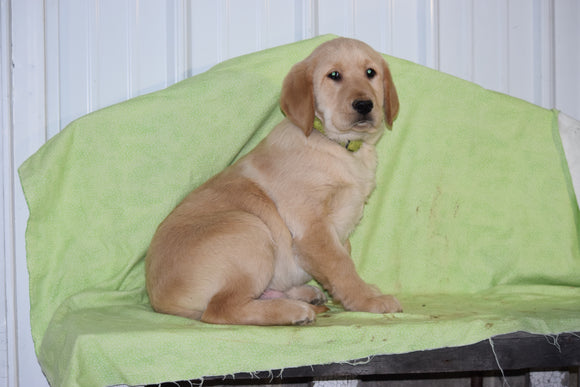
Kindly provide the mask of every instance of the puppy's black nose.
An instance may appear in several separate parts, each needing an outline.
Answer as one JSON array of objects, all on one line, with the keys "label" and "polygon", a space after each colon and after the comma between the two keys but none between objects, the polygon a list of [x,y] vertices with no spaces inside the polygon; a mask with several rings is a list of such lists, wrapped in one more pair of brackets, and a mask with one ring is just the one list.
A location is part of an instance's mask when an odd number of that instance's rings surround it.
[{"label": "puppy's black nose", "polygon": [[355,100],[352,104],[354,110],[363,115],[365,115],[369,113],[373,108],[373,102],[370,100]]}]

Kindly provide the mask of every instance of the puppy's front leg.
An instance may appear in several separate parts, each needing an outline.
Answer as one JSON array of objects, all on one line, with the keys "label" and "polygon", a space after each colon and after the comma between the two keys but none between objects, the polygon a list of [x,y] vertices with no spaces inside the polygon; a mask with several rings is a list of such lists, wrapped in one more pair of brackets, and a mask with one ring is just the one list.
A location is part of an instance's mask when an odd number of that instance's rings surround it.
[{"label": "puppy's front leg", "polygon": [[361,279],[356,270],[349,253],[350,244],[347,240],[343,245],[334,232],[328,227],[314,227],[302,238],[295,241],[295,246],[304,268],[311,275],[331,294],[334,299],[340,302],[347,310],[377,313],[390,313],[402,311],[401,305],[394,296],[382,294],[376,287],[368,284]]}]

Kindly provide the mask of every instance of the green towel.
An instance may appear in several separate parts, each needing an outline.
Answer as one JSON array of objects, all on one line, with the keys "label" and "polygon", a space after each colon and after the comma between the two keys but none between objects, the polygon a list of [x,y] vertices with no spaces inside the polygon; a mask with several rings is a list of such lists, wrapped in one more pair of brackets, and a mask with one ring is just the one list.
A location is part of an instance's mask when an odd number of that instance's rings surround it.
[{"label": "green towel", "polygon": [[152,383],[341,361],[375,355],[470,344],[498,334],[521,330],[549,335],[580,329],[580,218],[558,132],[556,113],[400,59],[387,57],[399,94],[401,109],[393,130],[385,133],[378,146],[379,162],[376,191],[372,194],[363,219],[352,238],[352,253],[362,278],[399,297],[406,312],[383,315],[345,312],[334,306],[309,327],[255,327],[208,325],[183,318],[153,313],[144,290],[144,255],[157,225],[188,192],[251,149],[283,118],[278,105],[281,82],[291,66],[332,36],[325,36],[233,59],[168,88],[92,113],[70,124],[21,166],[19,173],[30,211],[26,239],[30,285],[32,334],[41,366],[51,384],[60,386]]}]

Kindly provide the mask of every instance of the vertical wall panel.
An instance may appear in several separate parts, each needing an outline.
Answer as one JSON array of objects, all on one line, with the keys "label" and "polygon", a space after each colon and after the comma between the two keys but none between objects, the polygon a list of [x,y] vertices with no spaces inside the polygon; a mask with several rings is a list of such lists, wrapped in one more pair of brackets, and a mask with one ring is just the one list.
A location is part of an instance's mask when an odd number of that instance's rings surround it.
[{"label": "vertical wall panel", "polygon": [[319,8],[319,4],[318,0],[294,0],[295,13],[296,31],[293,39],[296,41],[313,37],[319,35],[319,25],[318,20]]},{"label": "vertical wall panel", "polygon": [[[223,60],[222,51],[222,44],[223,36],[221,23],[220,1],[191,0],[190,16],[191,20],[190,29],[190,37],[191,43],[190,50],[191,74],[193,75],[206,70],[214,64]],[[205,37],[203,39],[195,38],[201,36]]]},{"label": "vertical wall panel", "polygon": [[263,2],[259,0],[254,0],[236,1],[226,1],[225,19],[225,26],[227,29],[226,39],[227,45],[227,50],[225,54],[225,58],[230,58],[242,55],[262,49],[262,32],[261,25],[263,21],[262,17],[264,14]]},{"label": "vertical wall panel", "polygon": [[157,90],[167,85],[167,31],[168,27],[167,22],[167,7],[165,2],[160,2],[153,0],[141,0],[136,3],[135,16],[135,21],[133,27],[129,32],[130,45],[132,49],[131,56],[131,65],[130,70],[132,78],[132,91],[134,95],[143,94]]},{"label": "vertical wall panel", "polygon": [[30,308],[24,237],[28,215],[28,209],[18,181],[17,170],[21,163],[42,145],[46,140],[45,121],[45,76],[44,61],[45,55],[44,24],[45,16],[43,3],[35,0],[20,0],[11,2],[12,28],[12,127],[1,131],[2,141],[6,140],[6,132],[11,129],[10,151],[11,163],[12,198],[11,211],[13,215],[10,225],[13,229],[13,248],[11,256],[3,257],[13,281],[6,298],[9,342],[13,347],[11,352],[9,376],[13,385],[28,386],[46,386],[47,384],[36,359],[30,331],[29,312]]},{"label": "vertical wall panel", "polygon": [[422,0],[412,0],[408,1],[393,1],[391,21],[392,25],[392,55],[394,55],[417,63],[422,55],[419,51],[424,42],[425,36],[420,34],[419,19],[419,8],[427,3]]},{"label": "vertical wall panel", "polygon": [[353,15],[348,13],[348,10],[351,9],[352,4],[352,0],[318,0],[318,13],[316,16],[318,20],[318,30],[320,34],[335,34],[341,36],[350,36],[349,32],[353,32]]},{"label": "vertical wall panel", "polygon": [[430,47],[433,41],[433,34],[436,30],[432,24],[432,15],[434,11],[434,2],[426,0],[414,0],[410,1],[392,1],[390,9],[389,22],[391,25],[391,49],[390,54],[424,65],[434,65],[434,60],[435,51]]},{"label": "vertical wall panel", "polygon": [[352,36],[356,38],[364,41],[377,50],[386,51],[387,41],[391,36],[390,20],[388,16],[390,2],[381,0],[367,0],[365,1],[358,1],[353,4],[353,32]]},{"label": "vertical wall panel", "polygon": [[439,70],[446,72],[464,79],[472,79],[473,75],[473,32],[472,25],[473,5],[472,1],[458,0],[446,0],[440,2],[439,15]]},{"label": "vertical wall panel", "polygon": [[437,68],[439,64],[439,46],[438,42],[439,36],[439,26],[438,22],[439,16],[439,0],[421,0],[418,12],[418,34],[419,38],[418,45],[419,45],[418,50],[419,57],[417,63],[433,68]]},{"label": "vertical wall panel", "polygon": [[12,69],[11,62],[12,58],[11,51],[11,22],[8,2],[0,1],[0,126],[1,130],[0,147],[0,250],[4,258],[0,262],[0,304],[0,385],[8,386],[11,381],[16,379],[12,362],[16,357],[16,346],[13,339],[15,335],[13,322],[9,326],[8,319],[14,319],[15,313],[11,307],[10,314],[7,308],[7,299],[14,296],[15,275],[13,269],[14,259],[14,230],[13,195],[14,191],[12,149],[12,104],[11,99]]},{"label": "vertical wall panel", "polygon": [[89,52],[90,48],[89,41],[89,8],[95,4],[91,2],[72,0],[62,0],[59,2],[58,33],[59,44],[58,59],[59,82],[58,84],[60,101],[60,115],[61,125],[65,125],[74,119],[88,112],[90,105],[89,95],[90,91],[89,84]]},{"label": "vertical wall panel", "polygon": [[166,84],[170,85],[182,80],[188,76],[189,68],[189,63],[188,59],[189,55],[190,37],[188,27],[190,23],[188,8],[188,0],[171,0],[166,2],[167,7],[166,18],[167,29],[166,38],[166,48],[167,46],[166,57],[167,63],[166,68],[167,72],[166,79]]},{"label": "vertical wall panel", "polygon": [[555,43],[555,102],[557,107],[562,110],[580,120],[580,10],[580,2],[576,0],[557,0],[555,3],[555,35],[554,39]]},{"label": "vertical wall panel", "polygon": [[127,26],[128,12],[128,1],[106,0],[97,2],[94,17],[94,25],[95,29],[92,35],[94,42],[94,50],[90,53],[92,65],[90,74],[92,87],[92,109],[101,108],[124,100],[129,97],[128,90],[128,61],[127,48],[128,30]]},{"label": "vertical wall panel", "polygon": [[301,24],[297,19],[303,16],[297,12],[300,8],[295,5],[299,2],[292,0],[265,0],[265,13],[263,19],[263,24],[262,47],[268,48],[293,42],[297,35],[302,35],[302,31],[299,28]]},{"label": "vertical wall panel", "polygon": [[496,91],[507,91],[508,85],[508,41],[507,37],[508,23],[508,16],[507,11],[508,3],[504,0],[491,0],[484,2],[474,1],[472,11],[473,57],[472,76],[474,81]]},{"label": "vertical wall panel", "polygon": [[531,101],[541,106],[549,108],[554,106],[555,96],[554,89],[555,83],[554,64],[555,66],[554,33],[555,29],[554,22],[554,0],[536,0],[534,3],[534,34],[533,36],[535,49],[534,69],[534,99]]},{"label": "vertical wall panel", "polygon": [[45,82],[46,88],[45,92],[46,108],[46,126],[47,138],[54,136],[62,127],[60,108],[61,104],[60,93],[60,4],[59,0],[46,0],[44,33],[45,43]]},{"label": "vertical wall panel", "polygon": [[535,48],[533,38],[534,19],[533,16],[533,2],[526,0],[510,0],[508,10],[508,51],[509,55],[508,62],[508,93],[515,96],[523,99],[532,100],[534,95],[534,72]]},{"label": "vertical wall panel", "polygon": [[385,1],[384,8],[379,11],[385,13],[384,20],[384,26],[381,27],[379,33],[381,40],[381,52],[387,53],[393,55],[394,39],[394,4],[395,0],[389,0]]}]

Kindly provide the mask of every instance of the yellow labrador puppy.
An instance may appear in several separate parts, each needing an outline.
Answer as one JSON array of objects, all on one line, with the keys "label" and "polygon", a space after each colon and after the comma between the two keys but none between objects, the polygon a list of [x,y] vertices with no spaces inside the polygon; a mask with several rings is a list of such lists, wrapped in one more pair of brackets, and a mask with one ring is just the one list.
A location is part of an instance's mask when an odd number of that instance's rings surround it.
[{"label": "yellow labrador puppy", "polygon": [[397,299],[364,282],[357,273],[350,255],[349,236],[362,217],[364,204],[374,188],[377,157],[374,145],[380,138],[386,125],[391,127],[399,107],[398,97],[387,65],[383,58],[369,46],[357,40],[339,38],[320,45],[309,57],[294,66],[284,81],[281,96],[281,108],[287,116],[254,150],[189,194],[159,226],[151,243],[146,260],[147,288],[152,306],[156,311],[197,319],[208,323],[264,325],[306,324],[314,321],[317,313],[325,310],[326,297],[320,289],[305,284],[313,278],[348,310],[381,313],[402,311]]}]

